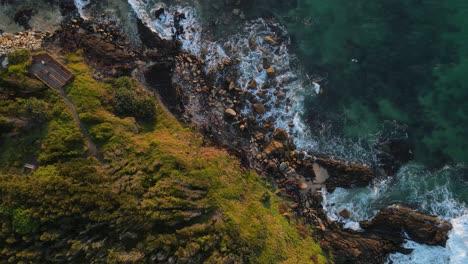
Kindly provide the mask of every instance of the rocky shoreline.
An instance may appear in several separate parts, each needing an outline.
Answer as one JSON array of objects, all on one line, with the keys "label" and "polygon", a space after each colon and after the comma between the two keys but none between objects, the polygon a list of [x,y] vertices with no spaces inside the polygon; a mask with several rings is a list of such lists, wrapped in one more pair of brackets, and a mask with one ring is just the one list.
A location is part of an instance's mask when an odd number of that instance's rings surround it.
[{"label": "rocky shoreline", "polygon": [[[278,187],[277,195],[294,201],[284,217],[300,217],[314,226],[314,236],[325,250],[330,249],[337,263],[384,263],[389,253],[395,252],[410,253],[402,247],[405,240],[404,232],[413,240],[423,244],[444,246],[448,238],[448,231],[452,228],[450,223],[406,207],[392,206],[382,209],[373,219],[359,223],[363,231],[346,230],[343,225],[328,218],[322,206],[322,196],[319,192],[323,187],[332,192],[336,187],[349,188],[367,186],[382,172],[381,168],[373,168],[365,165],[338,160],[315,153],[311,154],[297,150],[290,136],[284,129],[274,127],[273,122],[266,120],[260,123],[257,118],[266,111],[265,105],[254,96],[262,93],[262,87],[258,87],[253,80],[250,85],[251,91],[246,91],[236,86],[239,59],[234,57],[219,64],[215,71],[204,72],[204,60],[196,56],[180,50],[180,46],[177,42],[163,40],[140,24],[138,28],[144,48],[135,50],[129,46],[121,32],[110,24],[106,25],[96,21],[85,21],[81,19],[71,19],[63,23],[62,28],[49,40],[47,45],[58,45],[66,51],[73,51],[83,49],[86,57],[99,71],[95,78],[104,78],[106,74],[117,76],[128,75],[133,71],[134,75],[142,78],[147,85],[155,87],[169,107],[182,121],[198,129],[212,142],[227,149],[240,158],[245,168],[257,171],[260,176],[275,182]],[[271,83],[275,73],[275,66],[265,59],[263,67],[267,70]],[[247,105],[252,107],[249,116],[240,114]],[[280,100],[284,100],[283,93],[279,92],[275,95]],[[343,217],[349,217],[349,212],[342,212]]]},{"label": "rocky shoreline", "polygon": [[9,52],[18,49],[28,49],[32,51],[36,51],[41,49],[42,45],[46,38],[51,36],[52,32],[28,31],[23,32],[18,32],[17,34],[5,33],[0,34],[0,56],[6,55]]},{"label": "rocky shoreline", "polygon": [[[243,161],[243,165],[248,169],[254,169],[262,177],[274,180],[278,187],[277,195],[292,199],[294,202],[290,210],[297,217],[302,217],[315,226],[314,235],[324,249],[331,249],[337,263],[384,263],[390,253],[398,252],[407,253],[411,251],[402,247],[405,240],[404,233],[408,234],[409,238],[419,243],[444,246],[448,238],[448,231],[452,228],[451,224],[407,207],[397,205],[382,209],[372,220],[361,222],[362,232],[346,229],[343,225],[328,218],[321,204],[322,196],[318,191],[323,188],[333,191],[337,187],[350,188],[367,186],[382,172],[384,168],[372,168],[365,165],[337,160],[330,157],[314,156],[304,152],[299,152],[285,129],[275,128],[270,121],[259,122],[257,117],[266,111],[265,107],[252,93],[262,94],[262,89],[252,80],[248,87],[254,91],[246,91],[236,86],[235,81],[238,75],[238,58],[230,58],[219,64],[215,71],[203,72],[205,62],[201,58],[185,52],[180,52],[174,56],[165,57],[163,61],[172,61],[173,71],[171,76],[172,98],[166,98],[166,101],[173,101],[181,120],[197,128],[218,145],[229,149]],[[276,68],[265,59],[260,67],[267,69],[268,78],[274,79]],[[240,114],[247,104],[252,106],[250,114],[246,116]],[[277,92],[277,99],[282,100],[283,93]],[[386,163],[398,164],[399,160],[395,159]],[[151,74],[147,74],[146,82],[151,82]],[[151,66],[157,68],[161,65],[157,63]],[[345,218],[350,213],[342,212]]]},{"label": "rocky shoreline", "polygon": [[254,115],[262,113],[257,108],[263,109],[261,103],[253,103],[252,115],[242,117],[240,113],[249,97],[249,93],[232,86],[234,76],[229,74],[230,70],[235,71],[235,59],[225,62],[222,66],[224,76],[220,86],[213,85],[213,78],[199,73],[203,60],[182,52],[176,59],[176,66],[172,77],[174,88],[183,107],[180,114],[182,120],[196,127],[220,146],[226,147],[242,159],[247,169],[254,169],[262,177],[274,180],[278,187],[277,195],[294,201],[290,210],[297,217],[302,217],[315,226],[315,236],[324,249],[331,249],[337,263],[384,263],[389,253],[398,252],[407,253],[411,251],[401,247],[405,240],[404,233],[417,242],[432,245],[445,245],[451,225],[447,222],[406,207],[393,206],[382,210],[372,221],[361,222],[362,232],[346,229],[340,223],[331,221],[322,207],[322,196],[319,192],[323,187],[331,191],[337,187],[348,188],[368,186],[378,175],[378,168],[372,168],[365,165],[336,160],[330,157],[318,157],[302,152],[298,152],[288,133],[283,129],[276,129],[269,123],[259,123]]}]

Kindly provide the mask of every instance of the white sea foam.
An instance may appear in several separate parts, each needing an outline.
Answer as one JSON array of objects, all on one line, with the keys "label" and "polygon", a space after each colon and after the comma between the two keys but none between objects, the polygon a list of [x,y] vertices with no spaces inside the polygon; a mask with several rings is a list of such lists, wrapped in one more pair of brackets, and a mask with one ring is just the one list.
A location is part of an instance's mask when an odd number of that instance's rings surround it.
[{"label": "white sea foam", "polygon": [[75,5],[78,10],[79,13],[82,18],[86,18],[87,16],[85,14],[84,9],[90,2],[90,0],[74,0]]}]

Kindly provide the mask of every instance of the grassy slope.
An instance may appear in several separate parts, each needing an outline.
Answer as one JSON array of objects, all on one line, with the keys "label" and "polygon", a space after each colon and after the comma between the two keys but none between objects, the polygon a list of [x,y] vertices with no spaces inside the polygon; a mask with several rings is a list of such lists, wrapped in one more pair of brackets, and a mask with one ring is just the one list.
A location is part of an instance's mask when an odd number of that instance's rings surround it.
[{"label": "grassy slope", "polygon": [[[84,258],[93,258],[94,251],[107,249],[107,262],[140,261],[162,251],[182,262],[198,261],[217,262],[286,263],[323,263],[328,262],[318,245],[309,235],[309,230],[293,220],[289,222],[284,215],[288,213],[284,201],[274,195],[274,189],[254,173],[242,171],[238,160],[222,150],[205,144],[200,134],[182,125],[157,103],[157,120],[140,124],[131,117],[117,117],[112,110],[112,100],[114,89],[111,84],[96,82],[91,76],[91,69],[86,66],[79,55],[74,54],[67,57],[67,65],[77,76],[65,91],[75,104],[80,116],[108,163],[100,164],[94,161],[92,165],[104,180],[103,188],[114,195],[119,194],[108,211],[110,222],[129,224],[136,223],[146,227],[142,230],[135,228],[135,233],[142,232],[139,243],[131,246],[122,246],[122,242],[111,242],[101,247],[86,245],[86,240],[76,241],[68,251],[79,248],[83,252]],[[2,201],[2,207],[13,211],[21,205],[22,210],[40,210],[32,205]],[[33,228],[26,238],[30,240],[46,233],[43,229]],[[0,194],[9,194],[7,189],[0,179]],[[15,226],[15,218],[5,213],[5,219]],[[16,181],[31,181],[32,175],[19,179],[15,176]],[[18,247],[35,248],[27,243],[20,243]],[[90,216],[88,221],[103,221]],[[134,87],[140,93],[146,93],[142,88]],[[17,254],[17,258],[24,259],[24,254]],[[42,168],[36,174],[47,173]],[[60,167],[52,162],[51,166]],[[12,250],[21,250],[11,246]],[[38,223],[45,226],[49,223]],[[55,121],[55,116],[49,124]]]}]

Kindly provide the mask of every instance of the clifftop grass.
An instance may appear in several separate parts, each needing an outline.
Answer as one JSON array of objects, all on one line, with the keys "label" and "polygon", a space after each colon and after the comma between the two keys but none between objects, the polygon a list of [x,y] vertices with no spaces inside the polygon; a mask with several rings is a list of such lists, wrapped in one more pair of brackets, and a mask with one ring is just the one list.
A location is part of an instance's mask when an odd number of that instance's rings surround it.
[{"label": "clifftop grass", "polygon": [[[65,59],[66,65],[76,74],[76,78],[66,89],[68,96],[75,104],[81,118],[106,161],[103,165],[93,158],[68,157],[58,162],[50,162],[31,175],[19,175],[10,171],[0,176],[0,228],[0,260],[17,261],[50,262],[51,256],[64,261],[78,263],[93,261],[112,263],[176,262],[183,263],[326,263],[327,259],[307,229],[293,219],[288,222],[288,208],[282,200],[274,195],[274,190],[265,180],[261,180],[255,173],[241,170],[239,161],[225,151],[209,144],[193,129],[183,126],[171,115],[165,111],[154,96],[133,80],[127,90],[138,98],[145,97],[154,99],[156,114],[152,120],[140,120],[115,110],[115,96],[118,88],[114,80],[104,84],[93,79],[91,70],[82,60],[80,54],[72,54]],[[50,126],[60,118],[53,115],[46,123]],[[51,132],[47,131],[41,142],[45,143]],[[32,153],[41,153],[42,149],[35,149]]]}]

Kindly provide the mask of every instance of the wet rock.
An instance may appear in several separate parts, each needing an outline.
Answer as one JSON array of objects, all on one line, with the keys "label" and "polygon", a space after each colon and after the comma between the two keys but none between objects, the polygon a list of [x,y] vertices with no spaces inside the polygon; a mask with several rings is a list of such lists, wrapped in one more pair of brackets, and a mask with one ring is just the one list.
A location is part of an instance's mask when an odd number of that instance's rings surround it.
[{"label": "wet rock", "polygon": [[264,150],[263,153],[268,156],[276,156],[283,157],[285,153],[285,149],[284,145],[280,142],[275,140],[272,140]]},{"label": "wet rock", "polygon": [[288,140],[289,136],[287,132],[283,129],[279,128],[281,129],[277,129],[274,131],[272,136],[275,140],[284,141]]},{"label": "wet rock", "polygon": [[154,14],[157,19],[160,19],[160,16],[164,14],[165,13],[165,9],[164,8],[160,8],[154,12],[156,13]]},{"label": "wet rock", "polygon": [[276,72],[273,66],[270,66],[266,71],[268,76],[271,78],[275,77]]},{"label": "wet rock", "polygon": [[226,116],[231,117],[236,117],[237,115],[237,114],[233,109],[229,108],[225,110],[225,112]]},{"label": "wet rock", "polygon": [[287,162],[282,162],[279,167],[279,170],[282,172],[284,172],[288,170],[289,168],[289,166]]},{"label": "wet rock", "polygon": [[378,157],[382,165],[379,167],[383,168],[388,175],[395,175],[401,166],[409,161],[413,159],[414,155],[411,149],[411,145],[407,141],[407,139],[388,139],[378,145],[377,148],[379,151]]},{"label": "wet rock", "polygon": [[332,189],[336,187],[350,188],[353,187],[364,187],[368,185],[376,176],[370,167],[361,164],[344,162],[337,160],[329,158],[317,158],[316,161],[319,165],[327,170],[329,177],[325,183],[328,189]]},{"label": "wet rock", "polygon": [[270,62],[269,64],[268,58],[264,57],[262,59],[262,66],[264,69],[268,69],[270,66]]},{"label": "wet rock", "polygon": [[276,41],[270,36],[265,36],[264,39],[266,42],[272,45],[276,45]]},{"label": "wet rock", "polygon": [[362,222],[360,224],[366,231],[371,232],[384,234],[386,237],[399,236],[405,232],[411,239],[419,243],[431,245],[445,246],[448,236],[448,231],[452,229],[452,226],[449,222],[441,220],[434,216],[424,214],[407,207],[401,206],[391,206],[386,209],[381,211],[371,220]]},{"label": "wet rock", "polygon": [[305,190],[309,188],[308,184],[306,182],[302,181],[300,181],[299,186],[298,186],[300,190]]},{"label": "wet rock", "polygon": [[351,218],[350,217],[350,213],[347,209],[343,209],[343,210],[339,212],[339,215],[344,218],[347,219]]},{"label": "wet rock", "polygon": [[368,234],[364,234],[350,231],[341,231],[334,227],[333,231],[325,230],[324,239],[333,251],[335,263],[355,263],[360,264],[383,263],[387,260],[388,254],[396,252],[402,252],[405,250],[400,246],[404,241],[404,239],[394,240],[385,240],[380,237]]},{"label": "wet rock", "polygon": [[248,87],[250,89],[257,89],[257,83],[255,79],[253,79],[249,82]]},{"label": "wet rock", "polygon": [[264,114],[266,111],[266,109],[264,105],[260,103],[256,103],[252,105],[254,112],[258,114]]}]

